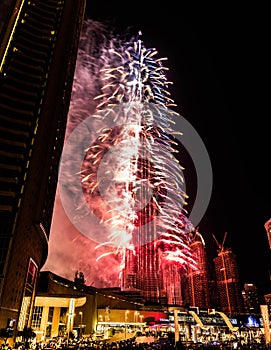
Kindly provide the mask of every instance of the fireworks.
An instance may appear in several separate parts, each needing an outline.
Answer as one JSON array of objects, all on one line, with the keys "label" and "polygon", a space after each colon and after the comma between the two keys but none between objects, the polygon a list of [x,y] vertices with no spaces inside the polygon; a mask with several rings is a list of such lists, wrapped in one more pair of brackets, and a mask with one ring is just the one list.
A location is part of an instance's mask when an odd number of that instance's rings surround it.
[{"label": "fireworks", "polygon": [[178,145],[175,136],[179,131],[174,129],[176,119],[181,117],[170,108],[175,106],[168,90],[172,84],[166,77],[167,68],[163,65],[167,58],[160,58],[156,49],[144,47],[141,33],[126,40],[93,21],[84,22],[78,53],[70,106],[65,146],[62,155],[59,178],[59,191],[62,203],[68,217],[81,235],[76,236],[77,249],[73,253],[80,252],[76,262],[88,280],[100,287],[119,286],[123,289],[130,290],[134,288],[141,291],[146,300],[158,301],[162,294],[175,293],[169,300],[181,301],[180,280],[181,272],[188,268],[197,269],[190,245],[191,233],[194,229],[185,209],[187,198],[183,173],[184,169],[177,159]]},{"label": "fireworks", "polygon": [[[97,137],[85,151],[85,156],[80,173],[83,192],[90,209],[109,229],[107,239],[98,245],[96,250],[103,246],[110,246],[113,250],[101,255],[99,259],[109,254],[118,254],[122,257],[120,268],[124,289],[127,284],[127,275],[136,274],[134,286],[152,290],[148,296],[152,297],[161,286],[161,269],[167,264],[197,268],[189,247],[189,234],[194,228],[185,215],[186,195],[182,173],[183,169],[174,155],[177,150],[177,144],[174,139],[173,120],[175,113],[168,108],[175,106],[168,90],[169,83],[165,74],[167,68],[162,65],[165,58],[157,58],[158,52],[153,48],[149,49],[145,47],[139,33],[138,37],[128,41],[111,40],[103,50],[100,74],[101,87],[100,92],[94,99],[97,104],[96,110],[92,117],[100,126]],[[155,280],[153,287],[142,287],[142,279]]]},{"label": "fireworks", "polygon": [[102,88],[103,93],[95,98],[101,100],[97,107],[99,109],[118,104],[135,102],[144,103],[154,103],[164,107],[175,106],[167,89],[168,85],[173,83],[168,81],[164,72],[168,69],[162,65],[162,61],[167,58],[156,58],[157,50],[153,48],[149,49],[145,48],[141,39],[135,41],[125,42],[117,48],[113,48],[109,49],[109,53],[114,63],[114,67],[107,67],[100,70],[103,74],[102,80],[105,84]]}]

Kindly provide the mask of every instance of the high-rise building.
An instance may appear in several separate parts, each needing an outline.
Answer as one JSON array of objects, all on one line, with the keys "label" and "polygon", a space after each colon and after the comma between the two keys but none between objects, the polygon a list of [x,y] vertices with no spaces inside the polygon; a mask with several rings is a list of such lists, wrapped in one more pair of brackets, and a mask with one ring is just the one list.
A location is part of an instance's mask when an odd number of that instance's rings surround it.
[{"label": "high-rise building", "polygon": [[193,252],[196,262],[197,260],[198,269],[193,269],[189,268],[187,275],[188,279],[189,297],[190,305],[202,308],[211,308],[210,302],[209,285],[209,278],[207,258],[204,239],[200,233],[196,230],[191,233],[191,242],[190,246]]},{"label": "high-rise building", "polygon": [[265,302],[268,306],[270,309],[271,311],[271,293],[267,294],[265,294],[264,297]]},{"label": "high-rise building", "polygon": [[260,313],[260,302],[258,289],[256,285],[252,283],[245,283],[242,292],[242,294],[244,302],[244,311],[247,313]]},{"label": "high-rise building", "polygon": [[[167,78],[163,72],[162,59],[155,57],[157,53],[155,48],[148,49],[144,46],[139,33],[137,39],[132,38],[131,42],[120,43],[113,49],[115,45],[114,40],[110,45],[110,51],[104,48],[102,57],[107,57],[107,61],[103,62],[100,79],[104,84],[95,99],[100,101],[96,108],[104,113],[109,105],[111,113],[106,112],[106,118],[102,118],[105,125],[110,114],[114,113],[114,120],[118,120],[119,125],[124,124],[121,132],[112,129],[113,120],[109,125],[95,148],[91,148],[91,155],[87,171],[83,171],[84,190],[92,195],[91,201],[100,199],[98,187],[104,180],[91,175],[97,171],[101,156],[112,144],[119,145],[118,157],[112,156],[104,173],[110,175],[118,188],[118,198],[113,200],[116,206],[114,211],[111,206],[105,205],[102,220],[110,216],[107,220],[112,226],[107,229],[118,243],[118,253],[121,249],[124,263],[121,267],[122,273],[120,281],[123,291],[134,289],[140,290],[145,301],[152,303],[159,303],[165,299],[165,291],[170,292],[169,301],[180,304],[180,267],[193,263],[192,255],[186,243],[186,223],[182,222],[184,214],[181,206],[185,204],[186,194],[182,193],[181,169],[177,158],[171,156],[175,152],[172,140],[167,135],[171,133],[169,120],[174,116],[168,107],[174,102],[169,98]],[[114,198],[116,191],[109,188],[108,193]],[[120,205],[120,197],[125,205]],[[121,120],[125,114],[125,122]],[[127,237],[123,243],[123,236]],[[164,266],[169,273],[165,273]],[[166,130],[164,124],[168,125]]]},{"label": "high-rise building", "polygon": [[183,303],[183,297],[181,285],[181,269],[178,265],[174,264],[170,264],[164,263],[163,268],[163,274],[162,272],[163,280],[162,278],[163,284],[163,288],[160,293],[160,300],[163,301],[163,295],[165,296],[165,300],[167,304],[172,305],[182,305]]},{"label": "high-rise building", "polygon": [[215,268],[215,272],[217,284],[217,288],[219,295],[220,305],[221,311],[229,315],[236,314],[242,312],[242,305],[241,292],[237,265],[236,256],[233,252],[231,248],[225,248],[223,244],[219,245],[218,256],[213,259]]},{"label": "high-rise building", "polygon": [[271,219],[269,219],[264,225],[267,235],[269,246],[271,250]]},{"label": "high-rise building", "polygon": [[[146,301],[151,302],[160,302],[160,290],[162,289],[161,280],[161,276],[159,266],[159,256],[155,245],[151,242],[146,244],[142,244],[140,247],[136,247],[137,276],[137,285]],[[143,226],[140,231],[144,239],[147,236],[151,235]]]},{"label": "high-rise building", "polygon": [[65,134],[66,124],[81,25],[84,17],[85,1],[59,0],[17,1],[1,31],[0,64],[0,128],[1,132],[0,143],[0,288],[0,329],[12,324],[14,328],[20,330],[30,325],[38,276],[39,272],[47,257],[49,236],[58,175],[58,167]]}]

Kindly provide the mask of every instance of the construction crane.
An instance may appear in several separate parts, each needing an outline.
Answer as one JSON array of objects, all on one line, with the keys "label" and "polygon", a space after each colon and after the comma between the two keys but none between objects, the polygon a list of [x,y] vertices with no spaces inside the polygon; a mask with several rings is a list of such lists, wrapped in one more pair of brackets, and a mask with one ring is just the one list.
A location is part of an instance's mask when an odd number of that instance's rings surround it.
[{"label": "construction crane", "polygon": [[214,234],[213,233],[213,237],[218,247],[218,253],[223,252],[224,252],[224,246],[227,234],[227,232],[225,232],[222,243],[219,243]]},{"label": "construction crane", "polygon": [[228,282],[226,266],[225,261],[225,251],[224,246],[227,234],[227,232],[225,232],[222,243],[220,244],[217,240],[215,236],[213,234],[213,237],[218,247],[218,251],[217,249],[218,255],[222,256],[221,257],[222,265],[223,275],[225,287],[227,302],[230,315],[231,313],[231,306],[229,292]]}]

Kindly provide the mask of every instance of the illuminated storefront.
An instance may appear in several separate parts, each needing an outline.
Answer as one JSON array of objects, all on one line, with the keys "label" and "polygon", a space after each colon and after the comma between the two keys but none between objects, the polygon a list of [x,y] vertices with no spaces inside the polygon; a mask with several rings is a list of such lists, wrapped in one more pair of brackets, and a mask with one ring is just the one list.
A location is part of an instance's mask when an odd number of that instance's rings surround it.
[{"label": "illuminated storefront", "polygon": [[[86,301],[86,297],[80,297],[74,298],[70,297],[44,296],[45,297],[39,296],[35,298],[35,303],[32,321],[32,327],[35,332],[37,336],[37,341],[44,341],[51,338],[61,336],[66,336],[69,332],[73,331],[75,323],[74,321],[79,319],[79,312],[76,308],[80,308],[85,305]],[[77,320],[76,325],[77,327],[79,324]]]}]

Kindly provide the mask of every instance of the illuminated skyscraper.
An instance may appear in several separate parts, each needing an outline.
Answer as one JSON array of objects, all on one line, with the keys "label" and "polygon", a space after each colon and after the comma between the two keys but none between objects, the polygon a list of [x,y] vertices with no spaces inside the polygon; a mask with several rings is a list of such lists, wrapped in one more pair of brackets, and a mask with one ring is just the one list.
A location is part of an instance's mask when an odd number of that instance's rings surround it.
[{"label": "illuminated skyscraper", "polygon": [[181,284],[181,275],[182,271],[180,267],[174,264],[172,265],[168,264],[170,265],[165,265],[163,269],[163,282],[164,294],[166,297],[167,304],[174,305],[182,305],[183,303],[183,298]]},{"label": "illuminated skyscraper", "polygon": [[244,302],[244,311],[247,313],[260,313],[260,301],[259,296],[258,289],[256,285],[251,283],[246,283],[244,286],[242,293],[243,298]]},{"label": "illuminated skyscraper", "polygon": [[197,230],[191,233],[192,238],[190,246],[192,250],[198,265],[198,269],[196,270],[189,269],[187,275],[188,279],[189,297],[191,306],[195,306],[205,308],[210,308],[209,280],[209,276],[207,259],[206,252],[205,243],[202,236]]},{"label": "illuminated skyscraper", "polygon": [[20,330],[30,325],[37,281],[40,269],[46,261],[48,250],[48,243],[58,175],[58,169],[65,133],[66,123],[81,24],[84,16],[85,1],[57,0],[17,1],[5,23],[1,35],[0,60],[0,128],[1,132],[0,145],[0,272],[0,328],[5,328],[10,323]]},{"label": "illuminated skyscraper", "polygon": [[[182,168],[174,154],[177,143],[173,139],[174,132],[171,128],[175,114],[167,107],[174,106],[168,90],[169,83],[165,74],[166,68],[162,65],[163,58],[156,57],[158,51],[153,48],[146,48],[139,33],[129,41],[121,41],[117,38],[108,38],[99,61],[95,62],[101,67],[99,80],[103,83],[100,93],[95,97],[97,118],[101,124],[102,136],[97,139],[97,144],[89,146],[84,169],[77,169],[82,172],[81,180],[84,184],[83,191],[91,197],[88,202],[90,207],[99,202],[104,204],[100,208],[100,222],[107,222],[108,239],[105,244],[113,243],[109,254],[117,253],[121,261],[121,286],[124,291],[135,289],[140,290],[146,302],[160,302],[165,299],[165,291],[174,291],[168,298],[173,302],[180,301],[180,277],[178,276],[180,267],[190,265],[194,267],[193,255],[187,241],[189,223],[183,212],[187,197],[183,190]],[[101,197],[100,184],[115,182],[113,186],[108,186],[105,191],[111,202],[107,203]],[[98,169],[102,163],[106,165],[102,172]],[[108,158],[107,163],[102,162],[107,152]],[[107,151],[114,146],[114,152]],[[66,182],[64,181],[63,191],[65,191]],[[114,126],[116,120],[118,127]]]},{"label": "illuminated skyscraper", "polygon": [[241,292],[238,271],[237,266],[236,257],[231,248],[224,248],[225,234],[223,244],[218,244],[219,247],[218,252],[218,256],[213,259],[215,267],[215,272],[219,296],[220,304],[221,311],[226,313],[230,315],[242,312],[242,305]]}]

